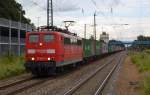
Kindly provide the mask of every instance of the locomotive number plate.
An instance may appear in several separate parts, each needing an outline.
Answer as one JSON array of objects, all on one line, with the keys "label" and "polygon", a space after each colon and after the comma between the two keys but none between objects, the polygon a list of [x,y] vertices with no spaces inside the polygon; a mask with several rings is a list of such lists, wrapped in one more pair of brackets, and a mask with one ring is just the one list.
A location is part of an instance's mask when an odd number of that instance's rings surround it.
[{"label": "locomotive number plate", "polygon": [[38,53],[46,53],[46,50],[39,50],[35,51]]}]

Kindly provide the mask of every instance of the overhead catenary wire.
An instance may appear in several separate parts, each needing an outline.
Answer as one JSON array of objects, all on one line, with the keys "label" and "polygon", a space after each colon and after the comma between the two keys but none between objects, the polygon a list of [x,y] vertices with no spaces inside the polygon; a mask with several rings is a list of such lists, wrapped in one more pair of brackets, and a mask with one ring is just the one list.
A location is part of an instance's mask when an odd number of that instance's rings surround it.
[{"label": "overhead catenary wire", "polygon": [[[32,3],[35,6],[39,7],[41,9],[46,12],[47,10],[46,10],[46,7],[45,7],[41,5],[38,2],[36,2],[36,0],[29,0],[30,3]],[[53,4],[55,9],[58,8],[57,10],[59,10],[59,8],[62,8],[58,6],[58,4],[57,3],[58,1],[56,0]],[[55,14],[60,15],[58,14],[59,12],[55,12]],[[61,2],[66,2],[66,0],[63,0]],[[105,16],[104,14],[103,16]],[[61,9],[60,9],[61,10]],[[103,13],[102,13],[103,14]],[[91,34],[90,35],[91,35]]]},{"label": "overhead catenary wire", "polygon": [[41,9],[45,11],[47,10],[46,7],[41,6],[36,2],[33,0],[29,0],[30,2],[36,6],[37,6]]},{"label": "overhead catenary wire", "polygon": [[[91,0],[92,2],[99,11],[99,13],[101,13],[108,21],[108,18],[97,6],[96,2],[93,0]],[[113,14],[114,10],[113,12],[113,7],[111,6],[110,5],[111,9],[110,11],[112,15],[111,18],[112,22],[117,25],[119,25],[119,24],[115,22]],[[116,30],[113,26],[114,31],[116,31]]]},{"label": "overhead catenary wire", "polygon": [[96,11],[96,15],[99,14],[99,13],[107,19],[109,18],[98,8],[98,7],[95,1],[93,0],[91,0],[91,1],[97,10]]},{"label": "overhead catenary wire", "polygon": [[[42,6],[37,2],[34,0],[29,0],[30,3],[28,4],[32,4],[31,3],[35,6],[40,8],[40,9],[46,13],[47,12],[47,8],[43,6]],[[53,4],[54,9],[57,9],[57,5],[55,1]],[[59,12],[55,12],[54,10],[55,14],[57,14],[57,16],[59,16],[61,15],[57,13]],[[66,0],[62,0],[64,1]],[[47,0],[45,0],[45,1],[46,1]],[[61,9],[60,8],[60,10],[61,10]]]}]

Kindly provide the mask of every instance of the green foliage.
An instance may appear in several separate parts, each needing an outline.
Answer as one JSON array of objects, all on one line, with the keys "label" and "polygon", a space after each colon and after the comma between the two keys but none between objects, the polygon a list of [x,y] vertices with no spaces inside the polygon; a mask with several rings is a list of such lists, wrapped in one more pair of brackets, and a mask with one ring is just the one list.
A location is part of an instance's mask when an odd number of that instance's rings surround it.
[{"label": "green foliage", "polygon": [[9,19],[16,21],[20,21],[20,16],[23,23],[27,23],[30,24],[31,20],[30,22],[30,19],[27,18],[23,15],[25,15],[25,11],[22,9],[22,5],[18,3],[14,0],[0,0],[0,18],[4,18]]},{"label": "green foliage", "polygon": [[149,95],[150,93],[150,55],[149,50],[147,50],[143,52],[132,52],[130,53],[131,59],[133,62],[133,63],[137,65],[139,70],[143,75],[142,77],[143,77],[142,85],[142,89],[143,89],[145,95]]},{"label": "green foliage", "polygon": [[142,85],[144,89],[144,93],[145,95],[149,95],[150,93],[150,72],[146,73],[148,74],[144,74],[143,84]]},{"label": "green foliage", "polygon": [[138,66],[140,72],[142,72],[149,71],[150,69],[150,54],[145,52],[141,52],[143,53],[132,53],[131,55],[131,59],[133,62],[134,63]]},{"label": "green foliage", "polygon": [[0,79],[2,79],[13,76],[18,75],[24,73],[25,73],[24,62],[24,57],[23,56],[19,57],[18,57],[11,55],[6,55],[2,57],[0,57]]},{"label": "green foliage", "polygon": [[140,41],[149,41],[150,39],[150,37],[149,36],[145,36],[141,35],[136,38]]}]

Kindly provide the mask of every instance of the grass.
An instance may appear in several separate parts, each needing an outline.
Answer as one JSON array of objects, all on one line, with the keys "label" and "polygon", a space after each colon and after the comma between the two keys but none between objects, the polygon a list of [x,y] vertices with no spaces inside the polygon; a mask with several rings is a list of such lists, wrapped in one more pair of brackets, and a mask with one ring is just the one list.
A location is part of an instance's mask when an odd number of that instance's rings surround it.
[{"label": "grass", "polygon": [[143,76],[142,86],[144,94],[146,95],[150,95],[150,72],[146,72],[148,73],[144,73]]},{"label": "grass", "polygon": [[142,86],[141,84],[144,94],[146,95],[150,95],[150,52],[145,51],[143,52],[131,52],[130,54],[132,62],[137,65],[138,68],[140,73],[141,73],[142,77],[142,84],[141,82]]},{"label": "grass", "polygon": [[129,54],[131,55],[131,59],[133,63],[137,65],[140,72],[142,72],[149,71],[150,69],[150,54],[145,52],[136,52]]},{"label": "grass", "polygon": [[23,56],[19,57],[11,55],[12,56],[6,55],[1,57],[0,58],[0,80],[3,79],[14,76],[19,75],[23,73],[25,73],[24,62],[24,57]]}]

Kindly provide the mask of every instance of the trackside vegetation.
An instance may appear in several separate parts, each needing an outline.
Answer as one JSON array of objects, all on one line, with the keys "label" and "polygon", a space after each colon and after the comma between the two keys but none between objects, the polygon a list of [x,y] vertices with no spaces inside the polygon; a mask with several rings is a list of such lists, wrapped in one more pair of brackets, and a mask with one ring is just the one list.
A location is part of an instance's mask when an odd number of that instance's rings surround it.
[{"label": "trackside vegetation", "polygon": [[142,81],[141,85],[142,83],[141,88],[142,88],[145,95],[150,95],[150,52],[148,49],[147,51],[141,52],[134,52],[130,53],[131,59],[133,63],[137,65],[138,68],[140,73],[141,73],[142,77]]},{"label": "trackside vegetation", "polygon": [[11,55],[4,55],[6,56],[1,56],[0,59],[0,80],[3,79],[14,76],[19,75],[23,73],[25,73],[24,62],[24,57],[23,56],[19,57]]}]

